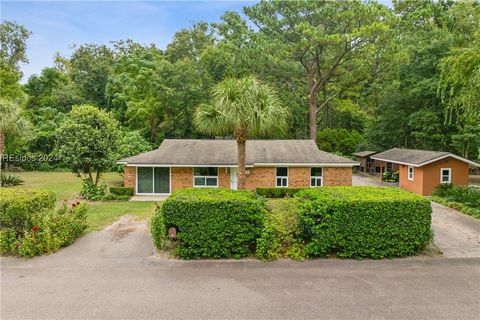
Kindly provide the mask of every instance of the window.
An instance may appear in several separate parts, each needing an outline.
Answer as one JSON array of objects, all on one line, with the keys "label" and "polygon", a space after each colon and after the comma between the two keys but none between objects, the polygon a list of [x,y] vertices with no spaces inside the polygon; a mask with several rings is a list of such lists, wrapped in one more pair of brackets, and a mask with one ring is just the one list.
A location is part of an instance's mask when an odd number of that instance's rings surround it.
[{"label": "window", "polygon": [[218,187],[218,168],[216,167],[198,167],[194,168],[194,187]]},{"label": "window", "polygon": [[442,183],[446,184],[451,183],[451,168],[441,168],[440,181],[440,183]]},{"label": "window", "polygon": [[166,167],[137,167],[137,194],[170,194],[170,168]]},{"label": "window", "polygon": [[392,173],[393,171],[393,163],[389,162],[386,162],[386,168],[385,172]]},{"label": "window", "polygon": [[321,168],[311,168],[311,187],[321,187],[323,184],[323,169]]},{"label": "window", "polygon": [[413,181],[414,179],[414,167],[412,166],[408,166],[408,179]]},{"label": "window", "polygon": [[279,187],[287,187],[288,185],[288,168],[286,167],[277,167],[276,170],[276,186]]}]

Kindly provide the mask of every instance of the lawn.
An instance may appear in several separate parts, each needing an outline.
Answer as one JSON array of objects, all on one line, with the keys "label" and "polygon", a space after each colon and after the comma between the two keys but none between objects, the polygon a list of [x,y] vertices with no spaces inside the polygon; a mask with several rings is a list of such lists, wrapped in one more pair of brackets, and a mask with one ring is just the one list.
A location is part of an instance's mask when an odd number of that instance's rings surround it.
[{"label": "lawn", "polygon": [[[96,202],[89,202],[90,206],[87,219],[89,225],[88,230],[99,230],[117,220],[122,216],[127,214],[134,215],[137,219],[141,220],[145,219],[149,220],[155,207],[155,202],[108,201],[100,201]],[[82,179],[69,172],[14,172],[13,174],[20,176],[25,182],[23,185],[14,187],[20,189],[45,189],[55,192],[59,203],[63,202],[63,200],[72,200],[77,198],[81,187]],[[110,186],[117,185],[121,185],[122,179],[118,173],[106,173],[103,177],[103,182]]]}]

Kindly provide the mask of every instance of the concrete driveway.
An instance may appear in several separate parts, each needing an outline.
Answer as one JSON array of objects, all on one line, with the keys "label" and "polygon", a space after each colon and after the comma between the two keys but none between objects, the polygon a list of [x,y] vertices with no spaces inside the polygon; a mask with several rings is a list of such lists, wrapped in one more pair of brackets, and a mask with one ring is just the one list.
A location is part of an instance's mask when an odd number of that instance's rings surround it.
[{"label": "concrete driveway", "polygon": [[[455,210],[436,203],[432,203],[432,228],[434,232],[434,243],[443,253],[445,257],[480,257],[480,220],[471,217]],[[353,185],[378,186],[387,187],[391,184],[384,183],[373,178],[360,175],[353,175]]]},{"label": "concrete driveway", "polygon": [[5,258],[1,259],[1,319],[261,319],[478,319],[480,312],[480,259],[449,259],[422,257],[377,261],[367,260],[363,261],[332,259],[320,259],[302,262],[282,261],[267,263],[254,260],[226,261],[179,261],[155,255],[145,222],[138,222],[127,216],[103,231],[90,233],[56,254],[29,259]]}]

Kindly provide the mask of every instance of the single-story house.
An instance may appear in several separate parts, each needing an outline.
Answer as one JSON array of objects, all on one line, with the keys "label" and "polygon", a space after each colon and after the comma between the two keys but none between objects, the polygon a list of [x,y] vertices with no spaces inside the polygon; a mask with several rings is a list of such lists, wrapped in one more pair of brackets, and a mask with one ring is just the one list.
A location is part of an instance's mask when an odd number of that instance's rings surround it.
[{"label": "single-story house", "polygon": [[379,161],[372,158],[372,156],[378,153],[377,151],[360,151],[353,154],[357,162],[360,163],[359,171],[364,173],[373,175],[378,174],[382,174],[385,172],[389,172],[393,173],[399,170],[398,164],[390,162],[383,164]]},{"label": "single-story house", "polygon": [[[235,140],[166,139],[161,144],[158,149],[121,160],[116,163],[124,165],[124,186],[135,188],[135,195],[157,195],[168,194],[180,188],[199,187],[217,187],[233,189],[237,189],[237,144]],[[246,145],[246,188],[252,190],[258,187],[311,187],[352,185],[352,167],[359,164],[357,162],[320,150],[313,140],[247,140]]]},{"label": "single-story house", "polygon": [[401,188],[423,195],[430,195],[437,185],[444,183],[451,183],[457,185],[469,185],[469,166],[480,167],[480,164],[448,152],[442,152],[422,150],[394,148],[383,152],[375,154],[372,159],[380,161],[383,163],[390,162],[395,163],[399,165],[399,184]]}]

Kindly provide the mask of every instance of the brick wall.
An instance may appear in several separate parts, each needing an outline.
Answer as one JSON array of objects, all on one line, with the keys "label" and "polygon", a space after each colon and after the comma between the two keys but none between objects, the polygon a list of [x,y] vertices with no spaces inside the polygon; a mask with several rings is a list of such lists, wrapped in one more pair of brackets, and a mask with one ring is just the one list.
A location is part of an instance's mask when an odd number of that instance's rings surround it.
[{"label": "brick wall", "polygon": [[219,188],[230,188],[230,169],[228,168],[218,168],[218,177],[219,179],[218,184]]},{"label": "brick wall", "polygon": [[293,189],[294,187],[301,188],[306,188],[310,187],[310,181],[311,171],[310,167],[289,167],[288,172],[288,187],[292,187]]},{"label": "brick wall", "polygon": [[180,188],[189,188],[193,187],[193,169],[190,167],[172,167],[171,170],[171,188],[172,188],[171,192],[173,192]]},{"label": "brick wall", "polygon": [[256,167],[254,168],[247,168],[250,172],[250,174],[247,174],[245,187],[248,189],[254,190],[258,187],[275,187],[276,185],[275,179],[276,175],[276,169],[273,167]]},{"label": "brick wall", "polygon": [[132,167],[126,166],[124,168],[124,186],[126,187],[130,187],[135,189],[136,185],[136,167]]},{"label": "brick wall", "polygon": [[352,186],[352,168],[348,167],[341,167],[337,168],[331,167],[324,167],[323,170],[323,186]]}]

